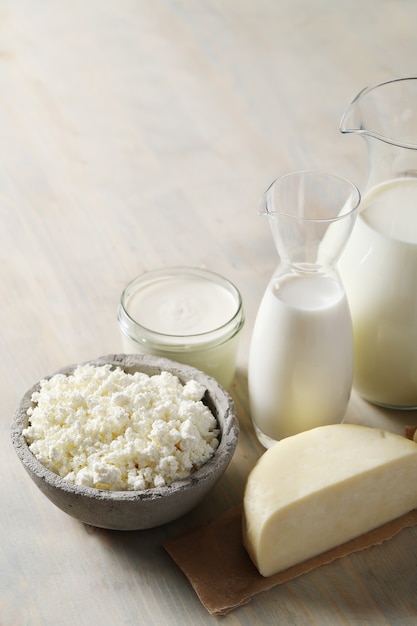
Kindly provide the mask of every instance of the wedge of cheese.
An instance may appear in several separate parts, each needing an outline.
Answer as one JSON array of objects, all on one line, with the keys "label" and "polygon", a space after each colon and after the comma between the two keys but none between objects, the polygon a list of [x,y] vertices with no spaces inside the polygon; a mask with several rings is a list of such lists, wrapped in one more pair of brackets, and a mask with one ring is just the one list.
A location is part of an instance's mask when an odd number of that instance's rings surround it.
[{"label": "wedge of cheese", "polygon": [[249,475],[244,494],[243,537],[244,544],[254,564],[263,576],[269,576],[324,552],[417,508],[417,443],[384,430],[356,425],[338,424],[318,428],[281,440],[263,454]]}]

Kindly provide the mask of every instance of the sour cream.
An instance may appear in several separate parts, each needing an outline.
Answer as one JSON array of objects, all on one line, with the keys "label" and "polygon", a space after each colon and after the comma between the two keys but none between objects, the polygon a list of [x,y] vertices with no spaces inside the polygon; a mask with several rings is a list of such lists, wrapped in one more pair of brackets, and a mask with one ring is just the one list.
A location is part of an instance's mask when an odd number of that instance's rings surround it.
[{"label": "sour cream", "polygon": [[239,332],[244,322],[243,308],[240,293],[232,283],[223,277],[208,271],[195,268],[178,267],[149,272],[139,277],[127,285],[122,295],[119,311],[119,322],[122,333],[123,350],[128,353],[154,354],[191,365],[213,376],[225,387],[229,387],[235,372]]}]

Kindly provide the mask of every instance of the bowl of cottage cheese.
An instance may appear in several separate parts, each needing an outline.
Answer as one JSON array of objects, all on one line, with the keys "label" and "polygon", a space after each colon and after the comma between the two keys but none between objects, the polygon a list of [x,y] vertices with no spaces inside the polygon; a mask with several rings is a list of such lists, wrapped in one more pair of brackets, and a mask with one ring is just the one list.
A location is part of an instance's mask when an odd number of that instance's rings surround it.
[{"label": "bowl of cottage cheese", "polygon": [[11,433],[13,446],[23,466],[40,490],[57,506],[66,513],[89,525],[116,530],[139,530],[159,526],[174,520],[192,510],[209,492],[220,478],[229,464],[237,446],[239,430],[233,399],[215,379],[192,367],[163,358],[147,355],[118,355],[106,356],[77,365],[70,365],[42,379],[25,393],[15,413]]}]

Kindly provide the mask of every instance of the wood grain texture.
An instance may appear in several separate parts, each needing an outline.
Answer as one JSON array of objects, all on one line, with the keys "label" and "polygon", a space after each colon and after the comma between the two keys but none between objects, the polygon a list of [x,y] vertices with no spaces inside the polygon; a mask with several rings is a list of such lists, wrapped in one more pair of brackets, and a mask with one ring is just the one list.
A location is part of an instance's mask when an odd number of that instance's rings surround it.
[{"label": "wood grain texture", "polygon": [[[135,624],[180,626],[215,623],[162,547],[165,539],[206,521],[241,500],[246,477],[262,450],[253,435],[248,414],[246,375],[248,347],[257,306],[277,260],[267,223],[256,215],[259,197],[274,177],[291,169],[322,168],[351,178],[360,185],[366,169],[365,147],[358,138],[341,136],[337,127],[343,111],[355,94],[367,84],[415,72],[417,4],[407,0],[368,2],[361,0],[256,0],[60,0],[0,0],[0,374],[1,396],[0,439],[0,626],[25,626]],[[137,533],[106,532],[85,527],[59,511],[40,494],[19,465],[9,439],[10,420],[22,394],[41,377],[65,365],[121,350],[116,314],[123,285],[144,270],[175,264],[195,265],[218,271],[234,281],[243,294],[247,318],[239,355],[239,370],[231,390],[238,408],[242,434],[235,458],[215,490],[193,513],[163,528]],[[313,625],[408,626],[417,620],[417,529],[409,529],[383,546],[343,559],[271,590],[221,620],[226,626]],[[346,419],[402,429],[404,418],[373,409],[354,396]]]}]

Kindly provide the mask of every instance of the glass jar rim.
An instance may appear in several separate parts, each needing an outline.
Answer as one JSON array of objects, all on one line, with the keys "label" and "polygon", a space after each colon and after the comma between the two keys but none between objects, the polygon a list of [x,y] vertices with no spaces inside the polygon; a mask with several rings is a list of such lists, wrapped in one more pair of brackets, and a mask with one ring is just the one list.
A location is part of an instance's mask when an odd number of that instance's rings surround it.
[{"label": "glass jar rim", "polygon": [[[201,348],[205,344],[218,344],[230,339],[241,329],[244,323],[243,301],[240,291],[230,280],[215,272],[201,268],[189,266],[174,266],[146,271],[129,282],[125,287],[121,295],[118,314],[118,321],[123,333],[134,340],[174,350],[181,348],[188,349],[195,347]],[[157,331],[136,321],[128,311],[128,299],[141,288],[162,280],[180,278],[186,278],[199,279],[224,288],[234,299],[236,305],[233,315],[225,322],[207,331],[195,333],[176,334]]]}]

